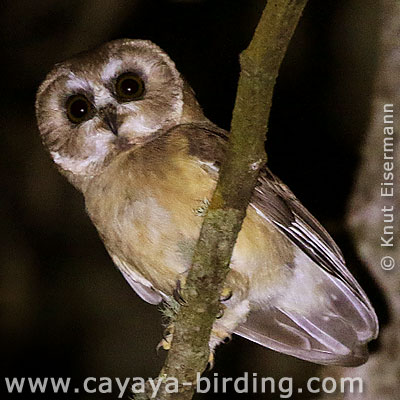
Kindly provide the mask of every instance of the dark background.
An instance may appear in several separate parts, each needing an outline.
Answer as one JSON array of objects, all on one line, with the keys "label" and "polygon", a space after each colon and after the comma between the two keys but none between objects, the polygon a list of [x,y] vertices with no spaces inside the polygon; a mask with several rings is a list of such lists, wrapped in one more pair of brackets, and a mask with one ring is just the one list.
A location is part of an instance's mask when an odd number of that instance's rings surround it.
[{"label": "dark background", "polygon": [[[2,140],[1,168],[0,285],[1,316],[0,357],[3,376],[71,376],[78,386],[86,376],[155,377],[163,363],[164,353],[157,356],[155,348],[161,337],[160,312],[137,297],[113,265],[86,214],[82,198],[57,172],[40,142],[34,115],[35,91],[53,64],[108,40],[123,37],[151,39],[167,51],[194,89],[206,115],[220,126],[228,130],[234,101],[239,70],[238,55],[248,44],[265,2],[260,0],[180,1],[145,0],[117,1],[84,0],[50,1],[7,0],[2,2],[0,18],[2,66],[1,112]],[[287,183],[307,207],[328,229],[343,249],[351,269],[365,287],[384,321],[384,316],[379,294],[355,255],[352,242],[345,228],[346,207],[355,177],[364,133],[368,124],[376,57],[379,10],[374,0],[310,0],[290,46],[277,83],[270,123],[267,147],[270,168]],[[294,376],[296,384],[304,386],[305,379],[317,373],[318,366],[270,351],[235,336],[232,342],[219,348],[215,368],[209,375],[242,376],[245,371],[263,376]],[[57,397],[82,399],[91,398],[116,398],[118,394],[108,395],[55,395],[50,393],[46,395],[19,395],[6,397],[52,399]],[[280,398],[266,395],[235,395],[242,398]],[[222,397],[209,393],[196,398],[210,399]],[[299,399],[310,398],[305,393]]]}]

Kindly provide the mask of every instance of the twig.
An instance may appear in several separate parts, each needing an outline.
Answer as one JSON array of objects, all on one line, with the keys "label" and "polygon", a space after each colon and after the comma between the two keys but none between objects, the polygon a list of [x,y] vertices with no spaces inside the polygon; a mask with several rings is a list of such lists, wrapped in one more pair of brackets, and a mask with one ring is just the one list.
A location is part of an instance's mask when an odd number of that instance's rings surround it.
[{"label": "twig", "polygon": [[266,162],[264,145],[275,82],[288,45],[304,8],[308,0],[270,0],[265,8],[249,47],[240,54],[241,73],[231,127],[231,132],[225,160],[221,167],[219,179],[205,218],[194,254],[192,265],[187,277],[185,286],[182,290],[182,295],[186,302],[180,309],[175,321],[175,330],[172,345],[160,376],[163,381],[157,399],[164,400],[173,398],[175,400],[192,399],[196,385],[181,385],[179,393],[168,393],[167,383],[168,377],[177,379],[181,383],[195,383],[197,374],[203,372],[206,367],[209,355],[208,344],[213,323],[218,313],[220,293],[228,271],[233,248],[242,224],[260,170]]}]

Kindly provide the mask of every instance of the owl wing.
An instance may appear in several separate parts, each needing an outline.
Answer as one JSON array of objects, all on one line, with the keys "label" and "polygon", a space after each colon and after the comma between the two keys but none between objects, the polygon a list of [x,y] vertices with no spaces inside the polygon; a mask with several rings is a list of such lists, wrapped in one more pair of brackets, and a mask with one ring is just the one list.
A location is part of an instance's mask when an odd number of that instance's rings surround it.
[{"label": "owl wing", "polygon": [[[271,224],[294,245],[293,277],[283,284],[274,296],[269,295],[253,307],[245,323],[238,326],[235,333],[269,348],[307,360],[323,364],[358,365],[366,361],[368,355],[366,343],[376,337],[378,332],[378,323],[376,315],[366,295],[345,265],[341,251],[327,232],[299,201],[296,196],[266,167],[261,173],[250,204],[262,219]],[[213,179],[217,179],[218,165],[222,161],[227,139],[226,132],[214,127],[197,128],[192,152]]]},{"label": "owl wing", "polygon": [[259,184],[255,189],[251,204],[258,212],[261,215],[271,223],[318,265],[328,273],[340,280],[352,290],[355,295],[368,304],[368,299],[355,279],[347,269],[343,256],[340,250],[328,233],[321,225],[300,202],[287,186],[266,167],[261,173],[259,179]]},{"label": "owl wing", "polygon": [[160,303],[163,299],[159,292],[154,289],[151,285],[147,286],[144,284],[136,280],[132,276],[132,271],[127,272],[121,269],[122,274],[131,287],[136,293],[140,297],[145,301],[151,304],[156,305]]},{"label": "owl wing", "polygon": [[119,269],[126,280],[139,297],[140,297],[145,301],[151,304],[156,305],[160,303],[166,297],[164,293],[160,291],[155,289],[151,283],[139,274],[135,272],[133,268],[122,260],[116,255],[112,251],[108,250],[109,253],[114,263]]},{"label": "owl wing", "polygon": [[237,327],[236,333],[269,348],[307,360],[323,364],[358,365],[366,361],[368,354],[365,344],[376,337],[378,332],[378,321],[372,306],[364,292],[346,267],[341,251],[326,231],[284,184],[266,168],[260,175],[259,184],[255,189],[251,205],[259,215],[270,223],[295,245],[295,255],[293,277],[276,295],[271,297],[250,313],[245,323]]}]

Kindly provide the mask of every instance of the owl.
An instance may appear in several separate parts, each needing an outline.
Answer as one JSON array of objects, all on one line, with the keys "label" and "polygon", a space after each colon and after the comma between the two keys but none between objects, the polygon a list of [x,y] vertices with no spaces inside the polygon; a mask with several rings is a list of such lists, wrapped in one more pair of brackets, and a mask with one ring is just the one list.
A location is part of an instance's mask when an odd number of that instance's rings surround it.
[{"label": "owl", "polygon": [[[189,85],[177,70],[174,63],[164,51],[150,41],[123,39],[109,42],[96,49],[56,65],[39,88],[36,103],[36,113],[41,139],[61,173],[83,194],[87,211],[113,261],[136,293],[144,300],[152,304],[171,301],[178,282],[183,282],[191,264],[192,256],[207,205],[215,187],[229,135],[205,117]],[[378,322],[373,307],[362,289],[347,268],[340,250],[327,232],[290,191],[267,167],[261,173],[234,249],[224,292],[230,294],[220,298],[225,312],[214,324],[209,344],[211,351],[227,337],[234,333],[271,349],[316,363],[352,366],[361,364],[368,359],[367,343],[378,336]]]}]

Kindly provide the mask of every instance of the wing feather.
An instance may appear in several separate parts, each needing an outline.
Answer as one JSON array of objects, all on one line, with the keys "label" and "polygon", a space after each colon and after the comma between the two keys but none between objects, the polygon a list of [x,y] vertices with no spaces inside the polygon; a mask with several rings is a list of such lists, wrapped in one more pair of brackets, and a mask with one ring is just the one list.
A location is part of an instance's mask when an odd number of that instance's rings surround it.
[{"label": "wing feather", "polygon": [[251,205],[266,219],[271,223],[283,234],[289,239],[320,267],[330,274],[344,283],[369,309],[373,310],[368,298],[358,283],[347,268],[342,254],[340,250],[328,233],[300,202],[287,186],[280,181],[267,167],[260,175],[259,184],[255,189]]},{"label": "wing feather", "polygon": [[[341,251],[329,234],[301,203],[285,184],[266,167],[261,173],[250,204],[261,217],[273,226],[293,243],[296,249],[296,270],[291,283],[282,286],[281,292],[274,298],[269,297],[250,313],[246,322],[238,327],[235,332],[267,347],[311,361],[325,364],[358,365],[366,361],[368,355],[366,343],[378,336],[378,321],[374,310],[367,296],[347,268]],[[223,160],[219,157],[223,152],[211,154],[205,151],[195,153],[199,160],[214,165],[212,176],[216,180],[216,167]],[[214,137],[214,146],[225,147],[227,136],[219,130]],[[202,140],[204,133],[196,136],[196,141]],[[212,128],[207,130],[208,135],[214,133]]]},{"label": "wing feather", "polygon": [[236,333],[265,346],[303,359],[324,364],[337,364],[349,366],[361,365],[369,358],[366,343],[378,336],[378,323],[376,315],[365,293],[347,268],[341,251],[327,232],[305,208],[288,188],[266,168],[260,175],[259,184],[255,189],[251,205],[259,215],[270,223],[296,246],[294,275],[275,297],[271,297],[260,303],[258,308],[250,313],[246,322],[237,327]]}]

